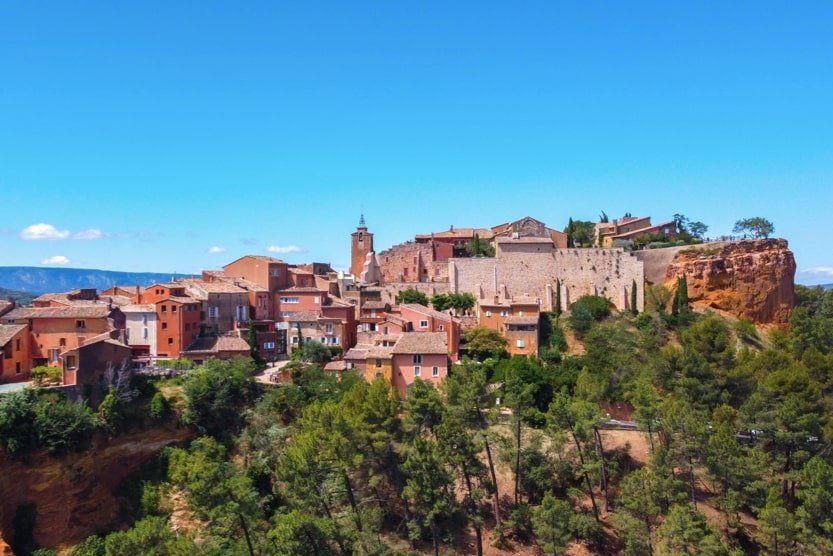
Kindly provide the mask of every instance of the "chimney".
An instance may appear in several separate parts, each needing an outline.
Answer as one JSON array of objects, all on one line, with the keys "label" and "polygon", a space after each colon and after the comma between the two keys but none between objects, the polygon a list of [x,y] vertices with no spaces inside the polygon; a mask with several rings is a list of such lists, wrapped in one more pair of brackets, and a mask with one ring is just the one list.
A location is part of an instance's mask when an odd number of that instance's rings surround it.
[{"label": "chimney", "polygon": [[136,300],[137,305],[142,303],[142,296],[140,288],[139,284],[138,286],[137,284],[135,288],[137,301]]}]

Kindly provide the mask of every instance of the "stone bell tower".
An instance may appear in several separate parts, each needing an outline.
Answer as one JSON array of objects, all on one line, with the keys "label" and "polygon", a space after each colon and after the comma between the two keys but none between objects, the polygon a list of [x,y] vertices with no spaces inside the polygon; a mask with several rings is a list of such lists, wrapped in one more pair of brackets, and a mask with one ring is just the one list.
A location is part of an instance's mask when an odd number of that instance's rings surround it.
[{"label": "stone bell tower", "polygon": [[351,258],[351,263],[350,272],[357,278],[361,276],[364,264],[368,254],[374,251],[373,242],[373,234],[369,232],[365,222],[364,216],[362,213],[356,231],[352,233]]}]

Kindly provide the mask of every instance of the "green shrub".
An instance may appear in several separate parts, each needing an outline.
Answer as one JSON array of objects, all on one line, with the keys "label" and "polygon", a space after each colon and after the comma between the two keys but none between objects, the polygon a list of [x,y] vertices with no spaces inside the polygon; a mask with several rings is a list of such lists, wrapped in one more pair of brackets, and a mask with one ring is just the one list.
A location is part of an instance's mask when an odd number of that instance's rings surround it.
[{"label": "green shrub", "polygon": [[167,400],[161,392],[156,392],[152,398],[149,407],[149,413],[151,418],[157,421],[163,420],[167,416],[169,409]]},{"label": "green shrub", "polygon": [[755,345],[759,345],[761,340],[756,327],[752,321],[742,318],[734,324],[734,329],[737,336],[744,343]]},{"label": "green shrub", "polygon": [[110,390],[105,396],[98,408],[98,416],[102,423],[112,432],[118,431],[122,421],[122,407],[114,391]]},{"label": "green shrub", "polygon": [[41,386],[49,384],[61,384],[63,377],[63,372],[61,367],[38,366],[31,369],[31,375],[34,382],[37,386]]},{"label": "green shrub", "polygon": [[142,488],[140,502],[142,514],[145,516],[154,515],[158,515],[161,501],[160,486],[147,481],[142,483]]},{"label": "green shrub", "polygon": [[105,542],[103,538],[97,535],[92,535],[74,547],[71,553],[71,556],[105,556]]},{"label": "green shrub", "polygon": [[0,397],[0,443],[11,456],[22,454],[37,448],[42,448],[53,454],[63,453],[81,447],[94,434],[98,420],[86,404],[67,401],[62,395],[55,392],[39,393],[32,390],[25,390]]},{"label": "green shrub", "polygon": [[34,426],[37,437],[38,445],[51,454],[61,454],[80,448],[87,442],[95,431],[97,422],[95,415],[85,403],[68,401],[57,396],[41,396],[34,407]]},{"label": "green shrub", "polygon": [[653,320],[653,316],[647,313],[641,313],[636,317],[635,322],[635,326],[640,330],[645,331],[650,330]]},{"label": "green shrub", "polygon": [[572,306],[573,311],[583,308],[589,311],[589,312],[594,319],[598,321],[610,315],[610,301],[602,296],[592,295],[587,295],[579,298]]}]

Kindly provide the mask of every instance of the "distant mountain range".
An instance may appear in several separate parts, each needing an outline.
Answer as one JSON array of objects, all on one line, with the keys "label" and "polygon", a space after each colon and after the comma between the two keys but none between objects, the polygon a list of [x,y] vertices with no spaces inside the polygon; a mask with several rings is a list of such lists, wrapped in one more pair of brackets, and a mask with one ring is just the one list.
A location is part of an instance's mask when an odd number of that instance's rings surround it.
[{"label": "distant mountain range", "polygon": [[14,299],[18,305],[26,306],[30,305],[32,301],[37,295],[33,293],[29,293],[12,290],[0,287],[0,301],[4,301],[10,298]]},{"label": "distant mountain range", "polygon": [[[125,286],[138,285],[146,286],[158,282],[169,282],[175,275],[171,273],[126,272],[91,269],[62,268],[22,267],[0,267],[0,287],[19,292],[38,294],[53,292],[63,292],[81,288],[87,288],[106,289],[114,285],[121,285]],[[185,275],[176,275],[180,277]]]}]

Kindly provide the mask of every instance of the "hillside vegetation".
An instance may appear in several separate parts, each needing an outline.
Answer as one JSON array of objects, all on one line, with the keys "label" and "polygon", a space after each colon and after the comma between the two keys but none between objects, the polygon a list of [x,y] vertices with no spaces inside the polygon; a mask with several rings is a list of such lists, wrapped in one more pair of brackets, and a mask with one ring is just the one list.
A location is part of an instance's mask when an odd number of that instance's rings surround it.
[{"label": "hillside vegetation", "polygon": [[28,306],[38,295],[26,292],[17,291],[0,287],[0,300],[14,299],[19,306]]}]

